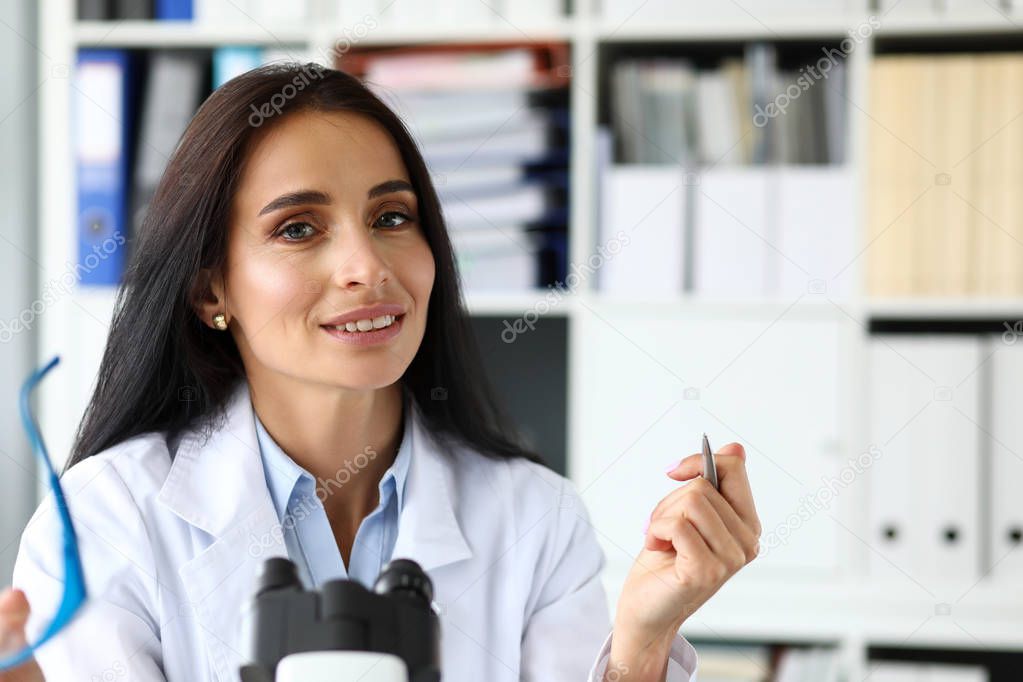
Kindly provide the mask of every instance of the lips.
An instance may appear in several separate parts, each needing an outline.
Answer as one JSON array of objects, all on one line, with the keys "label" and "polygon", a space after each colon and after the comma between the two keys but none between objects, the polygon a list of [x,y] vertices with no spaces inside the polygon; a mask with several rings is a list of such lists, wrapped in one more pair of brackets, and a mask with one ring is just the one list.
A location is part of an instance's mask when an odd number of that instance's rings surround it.
[{"label": "lips", "polygon": [[344,328],[339,329],[335,326],[321,325],[322,329],[336,341],[352,346],[371,346],[385,343],[398,336],[402,328],[405,315],[397,315],[389,325],[367,331],[349,331]]}]

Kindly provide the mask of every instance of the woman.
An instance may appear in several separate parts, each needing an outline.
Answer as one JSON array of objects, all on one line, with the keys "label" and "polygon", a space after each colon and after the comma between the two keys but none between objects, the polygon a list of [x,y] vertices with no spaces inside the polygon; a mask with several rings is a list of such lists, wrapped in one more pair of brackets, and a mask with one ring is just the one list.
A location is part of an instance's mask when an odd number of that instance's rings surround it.
[{"label": "woman", "polygon": [[[91,597],[85,611],[22,672],[23,679],[235,680],[245,656],[238,621],[262,562],[272,556],[290,556],[309,585],[344,576],[370,582],[386,559],[402,556],[417,560],[433,578],[441,626],[445,680],[688,680],[696,668],[696,652],[677,631],[685,619],[756,554],[760,527],[746,475],[743,449],[735,443],[718,452],[720,493],[701,477],[700,455],[684,458],[669,476],[687,482],[654,506],[645,541],[620,595],[612,629],[599,576],[605,559],[573,486],[508,437],[467,328],[450,244],[426,167],[407,131],[393,113],[351,75],[310,65],[276,65],[245,73],[214,92],[192,120],[168,165],[144,222],[117,306],[95,389],[62,480],[78,532]],[[41,625],[27,614],[52,614],[61,589],[57,518],[46,499],[22,536],[12,591],[0,596],[0,637],[31,639]]]}]

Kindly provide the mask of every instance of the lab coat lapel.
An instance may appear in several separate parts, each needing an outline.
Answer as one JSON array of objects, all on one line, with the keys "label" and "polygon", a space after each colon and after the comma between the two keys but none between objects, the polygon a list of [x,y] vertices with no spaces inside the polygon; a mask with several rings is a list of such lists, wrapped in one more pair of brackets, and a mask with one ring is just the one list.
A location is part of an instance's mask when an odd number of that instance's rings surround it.
[{"label": "lab coat lapel", "polygon": [[456,463],[455,456],[440,445],[426,428],[421,413],[412,399],[405,404],[411,406],[413,450],[406,485],[404,505],[400,515],[399,526],[392,557],[414,559],[426,571],[469,558],[473,555],[464,535],[456,514],[457,492],[453,468]]},{"label": "lab coat lapel", "polygon": [[179,616],[194,618],[211,656],[211,664],[219,681],[238,680],[238,668],[243,662],[246,643],[241,641],[241,614],[253,595],[259,570],[266,558],[287,556],[279,521],[266,484],[256,436],[248,385],[243,381],[228,402],[225,422],[203,443],[198,432],[190,432],[182,438],[167,479],[159,495],[160,501],[185,521],[213,537],[213,541],[178,570],[188,601],[179,607]]}]

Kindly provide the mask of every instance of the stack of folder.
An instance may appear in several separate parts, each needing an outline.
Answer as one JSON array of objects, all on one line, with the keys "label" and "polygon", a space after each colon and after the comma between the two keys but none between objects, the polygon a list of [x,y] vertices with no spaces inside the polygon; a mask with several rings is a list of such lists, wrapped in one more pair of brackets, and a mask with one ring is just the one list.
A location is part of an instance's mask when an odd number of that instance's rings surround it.
[{"label": "stack of folder", "polygon": [[169,50],[138,52],[115,49],[82,49],[78,53],[73,106],[73,132],[77,191],[78,277],[82,285],[119,285],[129,257],[133,234],[137,231],[168,160],[184,130],[210,88],[209,54],[203,51]]},{"label": "stack of folder", "polygon": [[876,297],[943,296],[1017,297],[1023,295],[1023,169],[1023,118],[1023,55],[1016,53],[980,53],[976,54],[905,54],[878,56],[872,64],[870,102],[870,158],[867,176],[868,208],[868,291]]},{"label": "stack of folder", "polygon": [[[856,257],[855,188],[853,171],[846,159],[848,106],[845,62],[836,56],[826,79],[803,81],[797,63],[816,64],[823,52],[779,56],[774,45],[757,43],[745,47],[745,59],[723,56],[714,69],[705,66],[714,59],[703,54],[698,62],[676,57],[621,58],[614,64],[609,81],[610,131],[602,131],[597,156],[600,188],[600,244],[609,244],[628,236],[629,245],[600,268],[599,288],[609,293],[675,295],[685,292],[712,299],[794,298],[803,295],[824,295],[841,299],[855,292],[856,270],[848,267]],[[784,100],[781,111],[767,108],[794,85],[800,95]]]},{"label": "stack of folder", "polygon": [[1023,369],[1023,345],[1016,345],[1014,336],[888,334],[873,336],[868,349],[869,437],[881,454],[866,472],[870,497],[868,512],[872,576],[906,584],[915,583],[937,594],[947,585],[958,595],[985,579],[1015,579],[1023,567],[1023,512],[1019,504],[1019,491],[1023,478],[1023,429],[1020,424],[1021,396],[1016,378]]},{"label": "stack of folder", "polygon": [[117,49],[82,49],[78,52],[72,115],[77,196],[78,280],[85,286],[110,286],[120,284],[135,235],[143,222],[147,208],[172,153],[194,113],[212,90],[236,75],[270,61],[291,60],[301,56],[286,49],[266,49],[250,46],[226,46],[214,50],[164,49],[141,51]]},{"label": "stack of folder", "polygon": [[568,158],[567,47],[562,44],[534,44],[406,48],[345,54],[338,66],[361,77],[403,118],[420,147],[433,178],[467,291],[525,291],[565,277],[566,264]]},{"label": "stack of folder", "polygon": [[779,55],[776,45],[757,42],[745,46],[743,57],[726,52],[714,66],[706,67],[707,57],[627,57],[616,60],[611,69],[609,94],[612,125],[616,142],[616,160],[623,163],[672,163],[690,166],[783,163],[788,164],[841,164],[845,161],[847,139],[846,54],[834,47]]},{"label": "stack of folder", "polygon": [[307,0],[290,0],[284,3],[277,0],[77,0],[77,15],[80,20],[98,21],[103,20],[140,20],[183,21],[225,25],[240,22],[253,22],[267,26],[276,25],[280,22],[299,23],[307,19],[309,9]]}]

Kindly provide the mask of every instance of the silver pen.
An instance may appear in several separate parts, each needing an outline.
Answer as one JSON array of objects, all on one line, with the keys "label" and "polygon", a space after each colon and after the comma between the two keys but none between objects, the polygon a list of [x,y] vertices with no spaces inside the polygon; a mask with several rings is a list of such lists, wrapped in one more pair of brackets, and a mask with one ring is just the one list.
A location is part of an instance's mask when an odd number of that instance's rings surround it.
[{"label": "silver pen", "polygon": [[714,457],[711,450],[708,439],[704,432],[703,437],[702,446],[704,477],[712,484],[715,489],[719,489],[718,479]]}]

